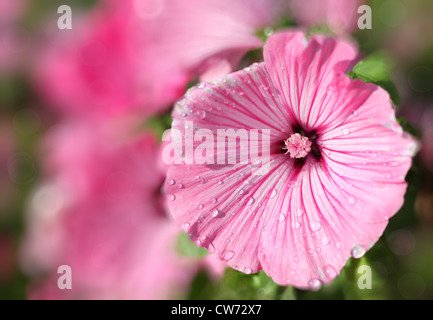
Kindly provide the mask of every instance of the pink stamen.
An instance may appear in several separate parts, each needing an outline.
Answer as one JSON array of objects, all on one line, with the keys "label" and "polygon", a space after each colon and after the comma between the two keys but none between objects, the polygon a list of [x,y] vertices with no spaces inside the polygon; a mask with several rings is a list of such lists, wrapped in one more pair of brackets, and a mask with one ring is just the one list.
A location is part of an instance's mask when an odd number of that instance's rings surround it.
[{"label": "pink stamen", "polygon": [[298,133],[293,133],[290,138],[284,141],[286,147],[282,148],[287,150],[286,154],[290,154],[291,159],[292,158],[297,158],[297,159],[306,157],[311,150],[311,147],[312,143],[307,137],[303,136]]}]

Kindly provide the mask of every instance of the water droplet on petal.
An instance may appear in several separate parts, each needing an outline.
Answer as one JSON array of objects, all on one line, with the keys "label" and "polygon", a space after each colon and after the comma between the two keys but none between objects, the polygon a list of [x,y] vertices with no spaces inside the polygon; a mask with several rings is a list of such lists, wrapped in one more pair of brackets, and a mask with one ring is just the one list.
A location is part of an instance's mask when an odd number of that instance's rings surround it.
[{"label": "water droplet on petal", "polygon": [[295,214],[297,215],[295,216],[301,217],[304,213],[305,212],[301,209],[299,210],[297,210]]},{"label": "water droplet on petal", "polygon": [[251,274],[252,273],[252,269],[248,267],[247,267],[244,269],[244,273],[247,274]]},{"label": "water droplet on petal", "polygon": [[354,246],[352,249],[351,254],[353,258],[358,259],[362,257],[363,255],[364,257],[365,251],[362,247],[358,246]]},{"label": "water droplet on petal", "polygon": [[299,229],[301,227],[301,223],[300,223],[296,221],[294,221],[292,225],[294,229]]},{"label": "water droplet on petal", "polygon": [[349,203],[353,205],[354,204],[355,204],[357,200],[354,196],[350,196],[348,199]]},{"label": "water droplet on petal", "polygon": [[203,110],[198,110],[196,113],[198,117],[198,118],[203,119],[205,119],[206,115],[206,112]]},{"label": "water droplet on petal", "polygon": [[322,226],[321,222],[317,221],[313,221],[311,222],[310,223],[310,227],[312,231],[316,231],[320,230]]},{"label": "water droplet on petal", "polygon": [[321,243],[324,245],[328,245],[330,243],[330,239],[329,238],[325,236],[325,238],[324,236],[321,240]]},{"label": "water droplet on petal", "polygon": [[309,280],[308,284],[311,290],[313,291],[317,291],[321,288],[322,284],[320,280],[318,279],[313,279]]},{"label": "water droplet on petal", "polygon": [[344,135],[348,135],[350,132],[350,130],[346,128],[342,130],[342,131]]},{"label": "water droplet on petal", "polygon": [[174,201],[176,199],[175,195],[171,194],[168,196],[171,201]]},{"label": "water droplet on petal", "polygon": [[212,204],[215,204],[217,201],[218,200],[214,197],[212,197],[209,202]]},{"label": "water droplet on petal", "polygon": [[219,214],[220,213],[218,209],[214,209],[211,213],[211,217],[216,218]]},{"label": "water droplet on petal", "polygon": [[252,205],[254,203],[255,199],[253,197],[249,197],[246,204],[248,205]]},{"label": "water droplet on petal", "polygon": [[279,219],[278,218],[279,222],[281,222],[285,221],[286,217],[284,214],[280,214]]},{"label": "water droplet on petal", "polygon": [[276,197],[277,194],[277,190],[275,189],[274,188],[270,196],[271,199]]},{"label": "water droplet on petal", "polygon": [[185,223],[183,226],[183,230],[184,228],[185,230],[189,228],[190,224],[189,223]]},{"label": "water droplet on petal", "polygon": [[167,183],[170,185],[174,185],[175,183],[176,182],[172,179],[168,179],[170,180],[167,180]]},{"label": "water droplet on petal", "polygon": [[221,258],[223,261],[227,261],[233,258],[235,253],[234,252],[230,250],[227,250],[223,252],[222,251]]},{"label": "water droplet on petal", "polygon": [[332,265],[328,265],[324,267],[324,271],[326,276],[331,279],[334,279],[337,275],[337,273],[335,269]]},{"label": "water droplet on petal", "polygon": [[204,205],[203,204],[199,204],[198,206],[198,210],[199,208],[200,210],[204,208]]}]

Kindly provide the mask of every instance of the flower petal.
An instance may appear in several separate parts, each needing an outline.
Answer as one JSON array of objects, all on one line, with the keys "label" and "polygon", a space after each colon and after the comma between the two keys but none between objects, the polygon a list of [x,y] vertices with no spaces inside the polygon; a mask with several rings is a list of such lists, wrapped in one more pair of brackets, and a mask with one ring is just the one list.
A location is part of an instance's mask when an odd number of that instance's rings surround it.
[{"label": "flower petal", "polygon": [[[183,138],[188,134],[195,134],[201,129],[209,129],[213,135],[215,143],[221,134],[217,130],[245,130],[248,135],[251,129],[269,130],[270,136],[271,148],[276,149],[283,147],[276,144],[290,136],[291,128],[287,124],[293,121],[285,112],[281,98],[277,90],[273,86],[265,69],[263,62],[229,75],[221,79],[208,84],[202,84],[189,90],[183,99],[177,103],[172,115],[174,119],[172,129],[180,133]],[[193,153],[185,154],[185,141],[174,141],[174,146],[184,157],[186,163],[195,163],[191,158]],[[238,154],[243,155],[250,150],[241,148],[238,143],[235,150],[227,150],[227,152],[234,151]],[[191,141],[194,151],[203,142],[201,141]]]},{"label": "flower petal", "polygon": [[314,128],[317,132],[327,125],[335,123],[336,119],[344,120],[347,115],[362,104],[372,92],[375,86],[357,81],[351,81],[345,72],[353,64],[357,54],[354,46],[348,43],[329,38],[314,35],[308,42],[302,32],[287,32],[271,36],[265,46],[264,55],[267,69],[273,82],[282,94],[286,105],[287,113],[291,114],[307,132]]}]

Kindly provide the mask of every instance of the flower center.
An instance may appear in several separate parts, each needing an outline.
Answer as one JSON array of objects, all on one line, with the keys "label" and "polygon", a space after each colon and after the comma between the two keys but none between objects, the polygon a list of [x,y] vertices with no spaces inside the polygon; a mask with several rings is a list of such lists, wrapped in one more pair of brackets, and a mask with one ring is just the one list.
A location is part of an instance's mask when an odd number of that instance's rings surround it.
[{"label": "flower center", "polygon": [[298,133],[294,133],[288,139],[284,141],[285,145],[284,150],[287,150],[286,154],[289,154],[291,158],[298,159],[304,158],[308,155],[311,150],[312,143],[309,139],[308,137],[302,136],[302,135]]}]

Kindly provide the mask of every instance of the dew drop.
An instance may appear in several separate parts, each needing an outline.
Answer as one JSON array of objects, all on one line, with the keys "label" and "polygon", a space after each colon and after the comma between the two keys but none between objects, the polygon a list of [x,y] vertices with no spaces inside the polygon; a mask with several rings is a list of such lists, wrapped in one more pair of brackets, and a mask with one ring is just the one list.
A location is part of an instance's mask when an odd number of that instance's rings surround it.
[{"label": "dew drop", "polygon": [[362,257],[363,255],[364,257],[365,251],[362,247],[358,246],[354,246],[352,249],[351,254],[353,258],[358,259]]},{"label": "dew drop", "polygon": [[325,236],[325,238],[324,236],[321,240],[321,243],[324,245],[328,245],[330,243],[330,239],[329,238]]},{"label": "dew drop", "polygon": [[304,214],[303,210],[297,210],[295,214],[296,214],[296,216],[300,217]]},{"label": "dew drop", "polygon": [[205,119],[206,115],[206,112],[202,110],[200,110],[196,112],[197,116],[201,119]]},{"label": "dew drop", "polygon": [[172,179],[168,179],[170,180],[167,180],[167,183],[170,185],[174,185],[175,183],[176,182]]},{"label": "dew drop", "polygon": [[312,231],[318,231],[320,230],[322,226],[321,222],[317,221],[313,221],[311,222],[310,223],[310,227]]},{"label": "dew drop", "polygon": [[227,261],[233,258],[235,253],[234,252],[230,250],[227,250],[223,252],[222,251],[221,258],[223,261]]},{"label": "dew drop", "polygon": [[244,269],[244,273],[247,274],[251,274],[252,273],[252,269],[248,267],[247,267]]},{"label": "dew drop", "polygon": [[190,224],[189,223],[185,223],[183,226],[183,227],[185,230],[189,228]]},{"label": "dew drop", "polygon": [[212,197],[209,202],[212,204],[215,204],[217,201],[218,200],[214,197]]},{"label": "dew drop", "polygon": [[224,183],[223,180],[221,180],[217,183],[220,185],[222,185]]},{"label": "dew drop", "polygon": [[218,217],[218,216],[220,213],[218,209],[214,209],[211,213],[211,217],[214,218]]},{"label": "dew drop", "polygon": [[335,269],[332,265],[326,265],[324,268],[324,270],[325,274],[328,278],[333,279],[337,276],[337,273]]},{"label": "dew drop", "polygon": [[284,214],[280,214],[279,219],[278,218],[279,222],[282,222],[286,220],[286,216]]},{"label": "dew drop", "polygon": [[202,89],[206,88],[206,84],[202,82],[198,85],[199,90],[200,89]]},{"label": "dew drop", "polygon": [[183,184],[180,183],[177,185],[178,189],[182,189],[184,187]]},{"label": "dew drop", "polygon": [[292,223],[292,225],[294,229],[299,229],[301,227],[301,223],[300,223],[296,221]]},{"label": "dew drop", "polygon": [[342,130],[342,131],[344,135],[348,135],[350,133],[349,129],[346,128]]},{"label": "dew drop", "polygon": [[171,201],[174,201],[176,199],[175,195],[171,194],[168,196]]},{"label": "dew drop", "polygon": [[246,204],[248,205],[252,205],[254,203],[255,199],[253,197],[249,197]]},{"label": "dew drop", "polygon": [[308,284],[311,290],[313,291],[317,291],[321,288],[322,284],[320,280],[318,279],[313,279],[309,280]]},{"label": "dew drop", "polygon": [[277,190],[275,189],[274,188],[270,196],[270,199],[275,198],[277,194]]},{"label": "dew drop", "polygon": [[357,200],[354,196],[350,196],[348,199],[349,203],[353,205],[354,204],[355,204]]},{"label": "dew drop", "polygon": [[198,210],[199,208],[200,210],[204,208],[204,205],[203,204],[199,204],[198,206]]}]

